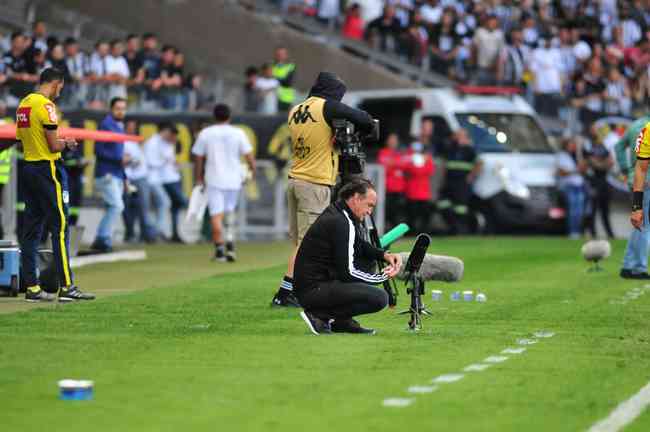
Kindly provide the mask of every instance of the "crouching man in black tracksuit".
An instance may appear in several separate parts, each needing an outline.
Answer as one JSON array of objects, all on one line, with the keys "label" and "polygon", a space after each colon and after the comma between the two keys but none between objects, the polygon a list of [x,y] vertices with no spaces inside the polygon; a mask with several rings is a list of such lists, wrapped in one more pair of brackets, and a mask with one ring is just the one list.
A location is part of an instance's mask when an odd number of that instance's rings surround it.
[{"label": "crouching man in black tracksuit", "polygon": [[[358,333],[375,333],[372,329],[364,329],[353,317],[359,315],[377,312],[386,307],[388,300],[385,290],[372,286],[396,275],[401,265],[401,257],[376,248],[364,239],[364,232],[361,223],[373,210],[378,199],[373,184],[364,179],[354,179],[341,188],[338,201],[328,206],[308,230],[297,252],[294,277],[294,291],[304,309],[301,315],[314,335],[335,332]],[[374,264],[379,258],[389,263],[380,274],[372,274]]]}]

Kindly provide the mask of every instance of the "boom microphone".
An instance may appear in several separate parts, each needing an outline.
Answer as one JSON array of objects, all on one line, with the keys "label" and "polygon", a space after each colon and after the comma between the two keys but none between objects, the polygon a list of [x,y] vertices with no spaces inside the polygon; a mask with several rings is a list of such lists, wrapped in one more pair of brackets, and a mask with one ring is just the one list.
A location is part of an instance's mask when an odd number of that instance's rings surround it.
[{"label": "boom microphone", "polygon": [[[464,265],[463,261],[455,257],[425,254],[421,260],[421,264],[420,269],[417,275],[426,281],[434,281],[455,282],[462,279],[464,271]],[[396,277],[401,280],[406,280],[410,275],[408,271],[411,258],[407,252],[400,253],[403,262],[407,262],[406,266],[402,267]],[[417,255],[414,259],[418,259]]]}]

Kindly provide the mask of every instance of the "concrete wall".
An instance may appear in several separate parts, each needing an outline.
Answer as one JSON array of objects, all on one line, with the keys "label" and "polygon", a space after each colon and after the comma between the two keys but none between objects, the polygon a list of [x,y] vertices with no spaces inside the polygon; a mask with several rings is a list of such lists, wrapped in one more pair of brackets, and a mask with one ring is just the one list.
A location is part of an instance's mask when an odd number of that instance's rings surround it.
[{"label": "concrete wall", "polygon": [[307,91],[320,70],[334,71],[343,78],[351,89],[359,90],[413,86],[413,83],[357,59],[335,48],[331,48],[273,21],[270,17],[258,16],[245,11],[225,0],[53,0],[60,4],[96,18],[100,22],[106,22],[140,33],[151,31],[157,33],[163,41],[175,44],[190,55],[200,57],[206,64],[231,71],[242,76],[246,66],[253,64],[257,65],[271,60],[274,47],[281,45],[288,47],[292,57],[298,65],[297,85],[300,90]]}]

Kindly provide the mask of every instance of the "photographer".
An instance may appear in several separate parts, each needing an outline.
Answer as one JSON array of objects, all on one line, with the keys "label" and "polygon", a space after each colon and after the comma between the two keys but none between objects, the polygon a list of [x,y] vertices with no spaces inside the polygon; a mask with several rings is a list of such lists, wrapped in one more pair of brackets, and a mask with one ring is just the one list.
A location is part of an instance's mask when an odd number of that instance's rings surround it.
[{"label": "photographer", "polygon": [[[347,106],[340,102],[346,91],[346,86],[334,73],[321,72],[305,101],[291,110],[288,117],[288,126],[290,131],[293,151],[287,191],[289,226],[289,234],[297,249],[309,227],[330,203],[331,187],[335,185],[338,172],[339,156],[334,140],[333,123],[334,119],[344,119],[353,123],[358,131],[369,134],[373,129],[373,121],[367,113]],[[271,306],[289,306],[300,307],[292,292],[295,251],[289,259],[287,272],[278,291],[272,301]]]},{"label": "photographer", "polygon": [[[377,312],[387,306],[388,297],[385,291],[372,285],[381,283],[397,274],[401,265],[401,256],[385,252],[364,240],[365,229],[362,225],[363,220],[372,213],[377,201],[377,195],[372,182],[358,178],[350,181],[341,188],[338,200],[329,206],[308,230],[299,248],[295,262],[295,292],[304,310],[301,315],[313,333],[320,334],[333,332],[374,334],[374,330],[364,328],[352,318],[357,315]],[[374,264],[379,259],[388,263],[381,274],[372,274]]]}]

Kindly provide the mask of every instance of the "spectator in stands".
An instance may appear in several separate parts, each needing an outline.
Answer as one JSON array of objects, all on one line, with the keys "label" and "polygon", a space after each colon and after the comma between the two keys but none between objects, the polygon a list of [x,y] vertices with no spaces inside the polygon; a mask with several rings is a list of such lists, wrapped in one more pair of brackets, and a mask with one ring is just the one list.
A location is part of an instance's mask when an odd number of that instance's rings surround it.
[{"label": "spectator in stands", "polygon": [[138,60],[144,70],[145,80],[144,82],[147,90],[146,95],[146,99],[150,106],[157,107],[159,96],[159,91],[162,85],[160,63],[160,56],[158,52],[158,40],[156,34],[148,33],[143,36],[143,47],[138,56]]},{"label": "spectator in stands", "polygon": [[395,7],[388,5],[384,9],[383,15],[370,22],[366,28],[366,38],[368,42],[374,49],[378,49],[382,51],[395,51],[397,46],[397,42],[402,32],[402,28],[399,21],[395,15]]},{"label": "spectator in stands", "polygon": [[24,55],[27,48],[27,40],[22,32],[14,32],[11,36],[11,50],[4,54],[3,61],[7,78],[8,93],[6,97],[6,104],[12,106],[17,106],[21,98],[25,97],[33,88],[34,84],[39,77],[29,72],[27,62]]},{"label": "spectator in stands", "polygon": [[[124,196],[124,202],[125,206],[123,216],[125,227],[125,242],[132,242],[136,240],[135,223],[137,220],[139,227],[139,241],[150,243],[155,241],[157,234],[149,216],[149,199],[150,195],[149,186],[147,179],[147,165],[141,143],[130,141],[124,142],[125,175],[131,187],[126,190]],[[126,134],[137,134],[137,125],[135,121],[129,119],[126,126]]]},{"label": "spectator in stands", "polygon": [[582,227],[585,204],[584,174],[587,168],[585,161],[578,158],[576,138],[567,138],[563,140],[562,151],[557,155],[556,166],[557,184],[559,191],[564,195],[567,211],[567,231],[570,238],[579,238],[582,231]]},{"label": "spectator in stands", "polygon": [[160,98],[162,109],[169,109],[173,110],[177,109],[179,105],[178,101],[180,92],[182,85],[182,76],[174,63],[175,57],[177,52],[176,48],[170,45],[166,45],[162,49],[160,68],[161,75],[160,76],[161,83],[160,92]]},{"label": "spectator in stands", "polygon": [[109,84],[108,87],[108,99],[119,98],[127,99],[127,83],[130,75],[130,71],[125,57],[123,56],[124,52],[123,41],[115,39],[110,42],[110,54],[106,59],[106,79]]},{"label": "spectator in stands", "polygon": [[127,82],[127,90],[129,94],[138,95],[145,78],[145,71],[142,63],[142,59],[139,55],[141,41],[138,35],[131,34],[126,37],[126,47],[124,55],[129,69],[129,79]]},{"label": "spectator in stands", "polygon": [[79,45],[76,39],[72,37],[67,37],[64,43],[65,57],[69,78],[64,87],[62,96],[65,103],[73,108],[78,108],[82,107],[85,101],[85,97],[87,88],[86,83],[86,75],[88,66],[85,54],[79,49]]},{"label": "spectator in stands", "polygon": [[432,29],[430,41],[431,61],[431,68],[436,72],[452,78],[456,75],[454,68],[456,62],[461,41],[455,29],[456,25],[455,10],[450,8],[444,11],[439,23],[434,25]]},{"label": "spectator in stands", "polygon": [[478,29],[475,34],[473,40],[473,58],[477,68],[475,81],[480,85],[493,85],[496,81],[499,56],[505,46],[505,41],[503,33],[498,27],[498,20],[496,15],[490,14],[484,21],[483,26]]},{"label": "spectator in stands", "polygon": [[151,196],[151,201],[156,215],[155,224],[156,230],[160,237],[164,237],[166,232],[166,216],[171,206],[170,198],[166,192],[163,184],[176,178],[176,170],[174,166],[176,162],[174,148],[177,139],[178,131],[174,125],[168,122],[163,122],[158,127],[158,133],[149,138],[144,144],[144,150],[145,160],[147,164],[148,180]]},{"label": "spectator in stands", "polygon": [[346,12],[342,28],[342,36],[346,38],[357,40],[363,40],[364,30],[364,23],[361,14],[361,6],[357,3],[353,3],[346,11]]},{"label": "spectator in stands", "polygon": [[[124,156],[123,142],[95,142],[95,149],[96,162],[95,167],[95,186],[102,199],[105,208],[105,212],[99,224],[91,249],[102,252],[112,252],[112,237],[115,223],[124,209],[123,194],[125,183],[125,177],[124,166],[129,163],[129,158]],[[115,98],[110,101],[110,112],[101,123],[99,129],[112,132],[124,133],[124,119],[126,114],[127,104],[125,99]]]},{"label": "spectator in stands", "polygon": [[389,133],[386,139],[385,146],[378,152],[377,162],[383,166],[385,171],[386,205],[386,216],[388,228],[392,228],[402,222],[405,215],[405,194],[406,182],[403,167],[405,160],[403,152],[399,149],[399,136],[395,133]]},{"label": "spectator in stands", "polygon": [[340,14],[341,8],[340,0],[319,0],[318,5],[316,17],[320,21],[324,24],[333,29],[337,24],[338,18]]},{"label": "spectator in stands", "polygon": [[260,96],[256,89],[256,84],[258,77],[258,71],[257,67],[253,66],[249,66],[245,72],[244,97],[244,110],[248,112],[258,112],[260,103]]},{"label": "spectator in stands", "polygon": [[588,61],[586,69],[583,75],[585,83],[585,100],[582,112],[583,116],[581,119],[584,125],[589,125],[599,117],[604,111],[604,101],[607,89],[603,74],[602,63],[599,57],[595,56]]},{"label": "spectator in stands", "polygon": [[48,51],[49,47],[47,43],[47,27],[45,21],[38,20],[33,22],[31,35],[32,43],[33,47],[40,50],[44,53]]},{"label": "spectator in stands", "polygon": [[617,115],[630,116],[631,110],[631,90],[628,83],[617,68],[614,67],[609,70],[607,78],[605,94],[605,111],[610,114]]},{"label": "spectator in stands", "polygon": [[402,56],[408,59],[409,62],[416,65],[421,66],[426,58],[428,62],[429,38],[429,30],[422,19],[421,14],[416,10],[413,14],[406,31],[402,36],[400,40],[402,46],[401,51]]},{"label": "spectator in stands", "polygon": [[406,179],[405,192],[407,203],[408,222],[413,233],[431,232],[430,222],[432,202],[432,198],[431,179],[435,171],[435,167],[430,149],[425,147],[422,142],[418,140],[412,143],[410,148],[405,155],[403,168]]},{"label": "spectator in stands", "polygon": [[185,70],[185,56],[183,52],[177,50],[174,56],[173,65],[173,74],[180,77],[181,85],[178,92],[176,110],[187,110],[189,103],[189,92],[192,91],[192,84],[186,75]]},{"label": "spectator in stands", "polygon": [[420,13],[421,13],[424,20],[425,21],[432,25],[438,25],[442,18],[443,12],[443,8],[438,0],[425,0],[423,4],[420,9]]},{"label": "spectator in stands", "polygon": [[71,75],[68,69],[68,66],[66,61],[64,48],[62,44],[58,43],[52,47],[48,53],[46,63],[46,67],[53,67],[62,72],[63,72],[65,82],[67,83],[71,81]]},{"label": "spectator in stands", "polygon": [[294,80],[295,76],[296,65],[289,60],[289,53],[286,47],[277,47],[274,54],[273,75],[279,82],[280,84],[277,91],[278,103],[278,111],[283,112],[288,111],[293,105],[295,98]]},{"label": "spectator in stands", "polygon": [[512,85],[518,87],[523,87],[526,85],[530,75],[529,68],[531,61],[531,50],[523,41],[523,34],[520,28],[516,27],[510,31],[510,41],[503,53],[503,64],[501,76],[501,81],[505,84]]},{"label": "spectator in stands", "polygon": [[539,47],[532,52],[531,69],[534,78],[533,87],[535,98],[535,107],[541,113],[550,116],[556,117],[558,114],[558,109],[562,101],[562,92],[563,88],[562,75],[562,59],[559,50],[552,46],[552,40],[550,34],[546,34],[541,37]]},{"label": "spectator in stands", "polygon": [[187,105],[188,103],[188,110],[193,111],[204,109],[207,105],[209,98],[204,94],[202,90],[203,84],[203,75],[199,74],[188,74],[186,81],[186,86],[188,98]]},{"label": "spectator in stands", "polygon": [[280,85],[279,81],[273,76],[273,67],[269,64],[263,64],[260,69],[260,76],[256,79],[254,87],[259,99],[258,112],[262,114],[266,114],[270,115],[277,114],[278,101],[277,96],[277,91]]},{"label": "spectator in stands", "polygon": [[88,80],[89,84],[88,101],[88,107],[95,109],[101,109],[105,108],[108,97],[108,87],[109,83],[108,74],[108,59],[110,51],[110,46],[107,41],[101,40],[95,44],[95,50],[91,56],[89,61]]}]

